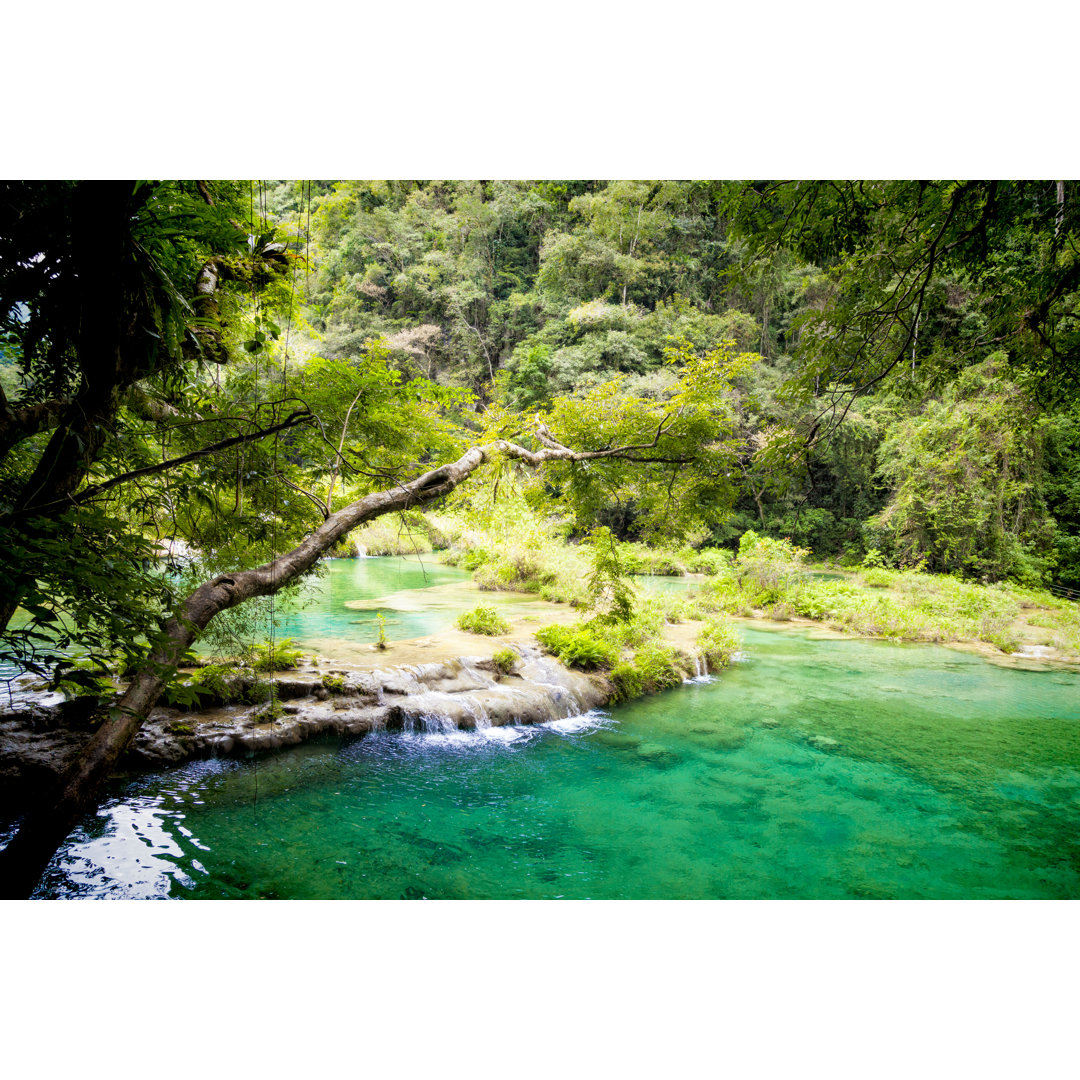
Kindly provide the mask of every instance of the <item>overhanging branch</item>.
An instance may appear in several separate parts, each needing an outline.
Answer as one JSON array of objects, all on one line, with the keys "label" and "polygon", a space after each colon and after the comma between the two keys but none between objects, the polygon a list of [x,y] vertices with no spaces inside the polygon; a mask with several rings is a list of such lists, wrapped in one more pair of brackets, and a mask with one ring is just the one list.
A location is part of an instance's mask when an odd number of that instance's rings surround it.
[{"label": "overhanging branch", "polygon": [[131,480],[162,472],[239,445],[257,440],[312,420],[313,414],[306,410],[293,413],[281,423],[249,433],[228,438],[199,449],[188,454],[131,471],[84,489],[71,496],[45,503],[30,506],[20,511],[20,516],[44,513],[57,509],[83,504],[101,495],[106,491]]}]

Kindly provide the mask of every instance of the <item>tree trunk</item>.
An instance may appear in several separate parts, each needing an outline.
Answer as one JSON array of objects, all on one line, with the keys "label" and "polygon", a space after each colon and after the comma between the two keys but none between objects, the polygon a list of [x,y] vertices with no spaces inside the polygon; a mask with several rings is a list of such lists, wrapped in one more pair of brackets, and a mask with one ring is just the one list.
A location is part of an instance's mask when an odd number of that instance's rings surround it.
[{"label": "tree trunk", "polygon": [[655,448],[673,421],[665,418],[650,443],[577,453],[557,442],[542,425],[537,432],[544,449],[534,452],[503,440],[468,449],[457,461],[442,465],[409,482],[364,497],[331,515],[294,549],[262,567],[217,577],[201,585],[185,600],[177,614],[163,625],[162,639],[98,731],[39,806],[30,810],[18,833],[0,853],[0,898],[27,898],[56,850],[82,815],[92,808],[100,791],[189,648],[216,615],[257,596],[271,595],[306,572],[348,532],[365,522],[386,514],[430,503],[450,493],[496,453],[504,453],[533,467],[555,460],[579,461],[633,455]]}]

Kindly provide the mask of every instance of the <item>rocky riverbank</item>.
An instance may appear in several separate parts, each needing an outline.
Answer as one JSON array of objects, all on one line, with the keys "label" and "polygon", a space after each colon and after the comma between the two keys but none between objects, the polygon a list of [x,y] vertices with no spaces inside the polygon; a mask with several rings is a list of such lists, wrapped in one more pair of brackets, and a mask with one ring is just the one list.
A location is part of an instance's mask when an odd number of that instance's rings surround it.
[{"label": "rocky riverbank", "polygon": [[[326,735],[357,736],[375,730],[445,730],[544,722],[582,713],[607,703],[613,691],[604,677],[570,670],[542,653],[535,644],[516,643],[510,647],[517,658],[506,671],[489,656],[469,656],[355,669],[316,663],[298,671],[273,677],[277,704],[269,713],[264,705],[234,705],[195,712],[155,708],[121,761],[122,768],[137,772],[203,756],[247,756],[268,752]],[[82,718],[56,696],[25,694],[14,709],[0,715],[0,787],[7,810],[22,806],[76,755],[93,733]]]}]

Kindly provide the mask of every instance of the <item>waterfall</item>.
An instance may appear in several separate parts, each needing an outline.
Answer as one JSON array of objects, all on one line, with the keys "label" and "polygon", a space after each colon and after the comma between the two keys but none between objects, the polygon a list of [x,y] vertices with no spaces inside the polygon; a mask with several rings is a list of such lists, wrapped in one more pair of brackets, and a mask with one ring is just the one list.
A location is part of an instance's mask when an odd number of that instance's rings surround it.
[{"label": "waterfall", "polygon": [[695,670],[694,676],[683,680],[686,683],[709,683],[713,681],[712,677],[708,671],[707,661],[704,655],[700,653],[695,653],[693,658]]},{"label": "waterfall", "polygon": [[142,766],[154,767],[191,758],[260,753],[327,735],[348,736],[398,730],[417,735],[445,735],[459,730],[483,732],[486,738],[510,741],[523,726],[556,724],[576,731],[576,723],[596,724],[594,710],[607,702],[604,683],[558,664],[534,646],[518,646],[519,661],[511,675],[502,675],[489,656],[473,656],[450,661],[354,670],[331,669],[329,673],[314,671],[302,677],[289,677],[288,710],[271,724],[255,718],[253,706],[232,705],[189,714],[193,732],[176,732],[176,711],[156,708],[143,727],[128,756]]},{"label": "waterfall", "polygon": [[482,702],[469,699],[465,699],[462,703],[465,712],[473,718],[473,726],[475,730],[480,730],[492,728],[492,722]]}]

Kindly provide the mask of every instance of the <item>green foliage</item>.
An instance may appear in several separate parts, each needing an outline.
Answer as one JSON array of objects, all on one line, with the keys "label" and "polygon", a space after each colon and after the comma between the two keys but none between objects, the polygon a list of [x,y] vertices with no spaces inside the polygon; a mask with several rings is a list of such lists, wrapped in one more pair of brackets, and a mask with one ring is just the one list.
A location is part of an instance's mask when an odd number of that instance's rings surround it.
[{"label": "green foliage", "polygon": [[888,588],[895,582],[895,574],[883,568],[876,567],[872,567],[862,573],[862,579],[866,585],[875,588]]},{"label": "green foliage", "polygon": [[738,559],[735,568],[735,573],[740,586],[755,606],[774,605],[802,583],[805,577],[803,565],[807,552],[793,544],[788,538],[778,539],[760,535],[749,529],[740,539]]},{"label": "green foliage", "polygon": [[241,671],[237,667],[219,664],[209,664],[197,669],[188,681],[189,685],[208,698],[216,699],[220,703],[226,703],[237,696],[237,684]]},{"label": "green foliage", "polygon": [[254,711],[253,716],[254,722],[258,724],[272,723],[281,718],[284,714],[284,706],[275,696],[271,696],[264,705]]},{"label": "green foliage", "polygon": [[674,647],[657,642],[651,642],[634,652],[632,662],[641,680],[642,689],[647,693],[654,693],[681,685],[685,674],[685,669],[682,659]]},{"label": "green foliage", "polygon": [[495,651],[492,657],[493,662],[500,673],[504,675],[510,674],[515,666],[519,658],[517,653],[509,647],[506,647]]},{"label": "green foliage", "polygon": [[612,667],[608,675],[614,687],[613,704],[632,700],[642,696],[645,692],[644,677],[634,662],[630,660],[619,660]]},{"label": "green foliage", "polygon": [[171,707],[194,710],[238,704],[256,704],[266,700],[268,695],[272,693],[271,684],[259,680],[252,670],[239,667],[232,664],[208,664],[199,668],[189,677],[181,674],[169,682],[162,696],[162,702]]},{"label": "green foliage", "polygon": [[376,644],[381,651],[387,649],[386,626],[386,622],[385,617],[381,611],[376,613],[376,617],[378,625],[378,636]]},{"label": "green foliage", "polygon": [[897,425],[883,443],[881,472],[893,486],[893,496],[885,510],[869,523],[869,529],[899,565],[910,566],[923,561],[933,571],[985,577],[995,581],[1009,575],[1024,583],[1039,584],[1048,570],[1052,537],[1038,486],[1042,466],[1041,427],[1031,401],[1000,373],[1001,357],[995,356],[979,367],[967,369],[946,392],[941,402],[931,401],[922,413]]},{"label": "green foliage", "polygon": [[[901,636],[975,634],[1009,644],[1004,613],[929,610],[896,570],[927,569],[1033,587],[1051,579],[1080,586],[1080,416],[1075,407],[1080,206],[1075,182],[872,182],[746,185],[696,181],[365,181],[317,184],[311,238],[303,234],[303,188],[287,182],[259,194],[282,215],[275,226],[253,214],[255,185],[169,181],[120,185],[8,182],[3,191],[14,222],[0,239],[0,346],[6,418],[0,437],[0,598],[20,597],[23,611],[5,624],[0,659],[45,674],[76,656],[99,668],[140,664],[181,595],[207,576],[259,564],[291,547],[341,505],[446,461],[467,445],[502,436],[539,449],[538,431],[579,451],[635,446],[625,457],[554,463],[532,474],[505,458],[484,466],[491,485],[452,497],[464,524],[412,511],[354,535],[369,553],[445,549],[487,589],[517,589],[603,611],[636,627],[627,573],[710,574],[699,612],[804,614]],[[265,633],[265,600],[216,617],[206,635],[228,652]],[[800,548],[857,566],[866,548],[864,581],[876,589],[851,592],[807,579]],[[207,446],[280,423],[294,407],[313,416],[281,433],[209,453]],[[20,427],[13,421],[55,401],[86,422]],[[122,369],[84,378],[89,355],[123,357]],[[186,540],[191,561],[156,559],[163,540]],[[286,270],[311,251],[306,289],[296,290]],[[220,280],[213,296],[195,285],[211,264]],[[53,502],[26,512],[47,477]],[[662,542],[663,550],[617,544],[615,538]],[[712,545],[741,546],[736,567]],[[599,527],[604,542],[565,545]],[[667,615],[686,619],[692,612],[668,600]],[[834,404],[853,405],[835,427]]]},{"label": "green foliage", "polygon": [[[858,387],[889,375],[898,382],[912,371],[948,378],[956,353],[986,347],[982,342],[1009,341],[1013,368],[1049,395],[1070,396],[1077,384],[1075,308],[1078,284],[1075,240],[1080,224],[1075,182],[1031,181],[846,182],[768,184],[762,193],[745,185],[732,189],[729,206],[740,234],[761,255],[779,254],[786,246],[826,267],[832,287],[816,309],[810,309],[800,321],[799,384],[805,389],[816,381]],[[970,296],[966,312],[960,307],[962,291]]]},{"label": "green foliage", "polygon": [[530,592],[548,600],[586,606],[588,599],[584,582],[588,571],[585,549],[565,543],[566,529],[562,519],[542,513],[530,507],[519,490],[501,494],[498,503],[477,499],[474,503],[466,492],[459,506],[469,524],[458,531],[454,546],[444,560],[474,571],[474,580],[483,590]]},{"label": "green foliage", "polygon": [[536,637],[544,649],[568,666],[590,670],[600,666],[613,664],[618,657],[618,648],[603,637],[595,626],[581,625],[570,627],[552,624],[537,631]]},{"label": "green foliage", "polygon": [[602,619],[625,623],[629,622],[633,616],[634,590],[627,577],[627,572],[620,562],[616,542],[609,529],[603,526],[592,529],[587,539],[592,551],[592,566],[587,581],[588,594],[593,609],[599,611]]},{"label": "green foliage", "polygon": [[463,613],[458,617],[456,625],[463,631],[490,636],[496,636],[509,633],[511,626],[509,622],[500,616],[494,607],[479,605],[470,611]]},{"label": "green foliage", "polygon": [[345,675],[340,673],[324,673],[321,678],[321,685],[327,690],[335,694],[340,694],[345,692]]},{"label": "green foliage", "polygon": [[76,661],[63,664],[54,669],[53,675],[48,684],[50,689],[61,692],[67,700],[83,697],[92,698],[102,702],[115,694],[116,688],[107,671],[90,661]]},{"label": "green foliage", "polygon": [[705,622],[697,638],[697,647],[710,669],[717,670],[727,666],[736,652],[741,648],[741,642],[733,626],[727,618],[714,616]]},{"label": "green foliage", "polygon": [[467,550],[461,555],[459,564],[464,570],[473,571],[477,569],[489,560],[490,556],[489,552],[482,548],[473,548]]},{"label": "green foliage", "polygon": [[304,658],[303,650],[293,648],[293,639],[286,638],[279,641],[269,640],[252,646],[252,667],[258,672],[291,670],[297,668]]}]

